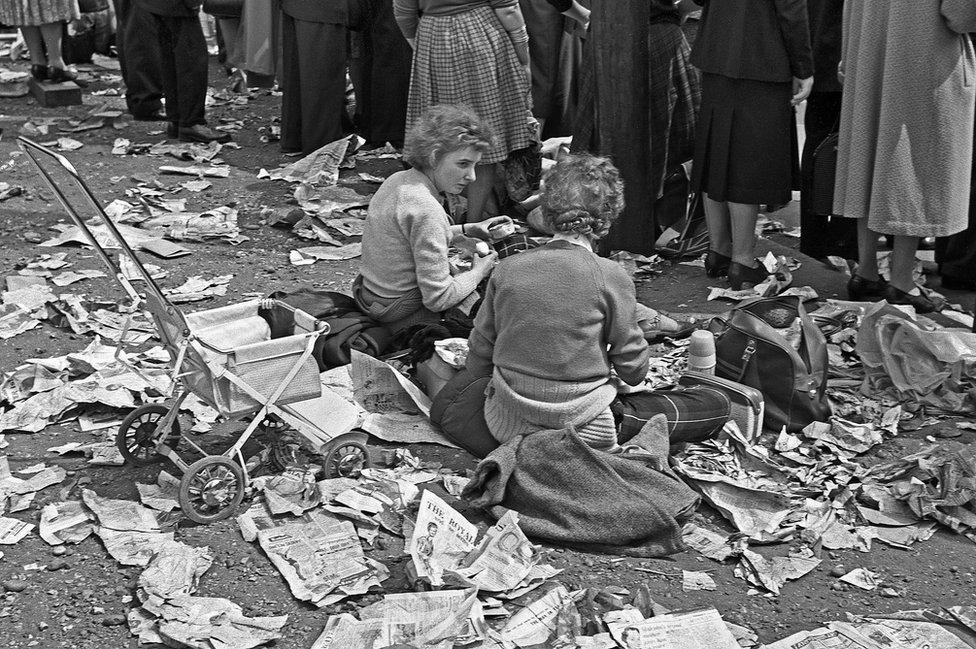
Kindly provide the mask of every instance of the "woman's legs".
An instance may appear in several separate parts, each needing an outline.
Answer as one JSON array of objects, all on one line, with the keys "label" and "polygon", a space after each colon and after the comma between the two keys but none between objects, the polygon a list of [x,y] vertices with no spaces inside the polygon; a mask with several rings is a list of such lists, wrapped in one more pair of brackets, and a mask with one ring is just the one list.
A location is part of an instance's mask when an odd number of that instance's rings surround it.
[{"label": "woman's legs", "polygon": [[868,222],[867,218],[858,218],[857,223],[858,266],[856,274],[864,279],[871,281],[876,281],[879,277],[877,259],[878,234],[868,228]]},{"label": "woman's legs", "polygon": [[32,64],[36,65],[47,66],[47,60],[45,56],[44,43],[40,27],[34,26],[22,26],[20,31],[28,48]]},{"label": "woman's legs", "polygon": [[731,229],[731,257],[733,261],[750,268],[755,268],[756,226],[759,206],[755,204],[746,204],[729,202],[728,207],[730,215]]},{"label": "woman's legs", "polygon": [[620,395],[611,406],[611,410],[619,421],[618,444],[625,444],[636,435],[651,418],[659,414],[665,414],[671,443],[702,441],[716,435],[731,417],[731,402],[728,396],[716,389],[704,386],[693,387]]},{"label": "woman's legs", "polygon": [[50,67],[63,70],[66,66],[62,56],[62,46],[63,22],[47,23],[40,26],[40,30],[47,52],[47,65]]},{"label": "woman's legs", "polygon": [[708,197],[707,193],[703,193],[705,214],[709,238],[709,248],[715,252],[728,257],[732,257],[732,238],[729,209],[727,203],[713,200]]},{"label": "woman's legs", "polygon": [[479,222],[490,216],[484,214],[494,187],[496,176],[496,168],[495,164],[476,165],[475,171],[476,177],[467,187],[467,214],[465,222]]},{"label": "woman's legs", "polygon": [[916,290],[913,274],[916,253],[919,241],[918,237],[895,235],[890,260],[889,284],[902,291],[909,293]]}]

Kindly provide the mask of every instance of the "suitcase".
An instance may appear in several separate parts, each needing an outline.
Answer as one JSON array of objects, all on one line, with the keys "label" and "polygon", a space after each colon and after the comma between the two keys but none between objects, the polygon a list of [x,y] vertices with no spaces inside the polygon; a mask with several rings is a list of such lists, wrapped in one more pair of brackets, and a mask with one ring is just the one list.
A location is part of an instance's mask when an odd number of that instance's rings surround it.
[{"label": "suitcase", "polygon": [[719,390],[728,396],[732,404],[732,419],[738,427],[745,439],[751,442],[758,438],[762,431],[764,412],[764,401],[762,393],[756,389],[734,381],[699,372],[689,371],[679,378],[679,385],[686,386],[700,385]]}]

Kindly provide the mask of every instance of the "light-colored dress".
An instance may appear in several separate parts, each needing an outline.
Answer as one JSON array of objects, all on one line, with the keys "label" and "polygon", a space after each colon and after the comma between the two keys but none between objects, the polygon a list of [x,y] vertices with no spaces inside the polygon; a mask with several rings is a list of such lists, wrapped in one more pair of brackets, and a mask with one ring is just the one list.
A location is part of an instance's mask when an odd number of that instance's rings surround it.
[{"label": "light-colored dress", "polygon": [[852,218],[868,218],[868,228],[879,233],[910,236],[947,236],[965,229],[968,224],[976,85],[976,59],[968,33],[976,30],[976,0],[910,0],[912,1],[845,2],[843,56],[845,75],[840,123],[834,212]]},{"label": "light-colored dress", "polygon": [[80,18],[78,0],[0,0],[0,23],[12,26],[38,26],[55,22],[75,20]]}]

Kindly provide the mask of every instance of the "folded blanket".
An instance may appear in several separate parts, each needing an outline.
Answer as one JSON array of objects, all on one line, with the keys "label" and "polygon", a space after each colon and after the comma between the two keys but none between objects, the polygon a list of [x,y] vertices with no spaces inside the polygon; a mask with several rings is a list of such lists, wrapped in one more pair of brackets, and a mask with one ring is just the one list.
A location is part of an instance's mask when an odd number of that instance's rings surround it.
[{"label": "folded blanket", "polygon": [[610,454],[592,449],[571,429],[542,431],[514,438],[492,451],[478,466],[462,497],[499,519],[508,510],[519,512],[521,529],[529,536],[569,546],[617,554],[646,557],[666,556],[685,549],[681,539],[681,522],[694,513],[699,497],[667,467],[669,440],[665,416],[659,415],[650,419],[623,454]]}]

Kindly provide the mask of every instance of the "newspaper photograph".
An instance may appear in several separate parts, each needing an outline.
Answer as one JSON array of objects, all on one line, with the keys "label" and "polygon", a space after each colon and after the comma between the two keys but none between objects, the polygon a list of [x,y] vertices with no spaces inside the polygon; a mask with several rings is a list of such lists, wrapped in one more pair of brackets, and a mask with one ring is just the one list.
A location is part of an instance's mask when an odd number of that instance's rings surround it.
[{"label": "newspaper photograph", "polygon": [[320,607],[339,601],[350,595],[366,593],[370,587],[378,586],[385,575],[378,574],[377,564],[366,559],[356,530],[352,523],[312,510],[296,521],[258,530],[257,538],[261,546],[285,578],[294,596],[300,599],[310,601]]},{"label": "newspaper photograph", "polygon": [[444,570],[456,571],[473,548],[477,535],[477,528],[442,499],[429,490],[425,490],[422,496],[413,534],[410,539],[407,550],[411,557],[418,577],[427,577],[434,586],[442,585]]},{"label": "newspaper photograph", "polygon": [[573,596],[563,585],[559,584],[524,608],[513,615],[502,629],[500,636],[503,642],[511,643],[518,647],[532,647],[538,645],[553,647],[573,646],[573,629],[567,629],[565,624],[559,622],[574,614],[578,617]]},{"label": "newspaper photograph", "polygon": [[611,632],[625,649],[736,649],[740,646],[716,609],[704,609],[685,613],[665,614],[621,627],[617,625],[610,626]]},{"label": "newspaper photograph", "polygon": [[481,543],[468,557],[465,562],[466,566],[456,571],[475,585],[481,590],[491,592],[503,592],[511,590],[522,584],[530,574],[534,565],[539,561],[539,550],[525,536],[518,524],[518,514],[510,510],[492,528],[488,529]]}]

